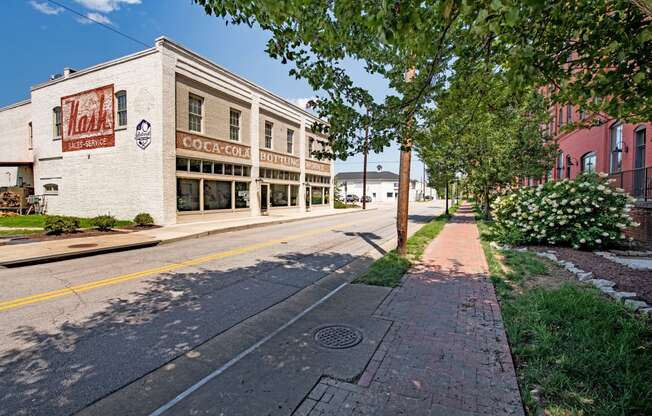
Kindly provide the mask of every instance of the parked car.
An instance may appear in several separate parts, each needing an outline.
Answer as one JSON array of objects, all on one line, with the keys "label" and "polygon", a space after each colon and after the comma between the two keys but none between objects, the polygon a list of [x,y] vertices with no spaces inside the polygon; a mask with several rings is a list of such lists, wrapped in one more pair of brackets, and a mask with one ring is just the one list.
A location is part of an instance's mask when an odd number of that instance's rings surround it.
[{"label": "parked car", "polygon": [[356,195],[351,194],[346,196],[346,202],[348,203],[359,202],[360,198]]},{"label": "parked car", "polygon": [[425,195],[427,196],[424,196],[424,200],[428,201],[433,200],[433,196],[429,195]]},{"label": "parked car", "polygon": [[372,198],[369,196],[365,196],[363,199],[364,202],[368,203],[372,202]]}]

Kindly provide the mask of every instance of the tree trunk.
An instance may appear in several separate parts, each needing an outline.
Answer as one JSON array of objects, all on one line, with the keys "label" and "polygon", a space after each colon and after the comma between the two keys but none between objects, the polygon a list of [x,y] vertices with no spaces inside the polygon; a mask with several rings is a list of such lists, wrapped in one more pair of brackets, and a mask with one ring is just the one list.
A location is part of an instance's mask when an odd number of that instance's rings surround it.
[{"label": "tree trunk", "polygon": [[484,194],[484,206],[485,204],[484,212],[484,216],[486,220],[490,220],[490,210],[489,193],[489,189],[485,187]]},{"label": "tree trunk", "polygon": [[448,215],[449,215],[449,185],[448,181],[446,181],[445,186],[445,214]]}]

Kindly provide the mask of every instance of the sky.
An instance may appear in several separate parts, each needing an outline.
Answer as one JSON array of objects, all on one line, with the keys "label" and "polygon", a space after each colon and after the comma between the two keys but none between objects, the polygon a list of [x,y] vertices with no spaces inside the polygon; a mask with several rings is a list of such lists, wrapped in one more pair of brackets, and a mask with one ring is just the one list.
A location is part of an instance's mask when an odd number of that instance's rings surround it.
[{"label": "sky", "polygon": [[[0,18],[0,36],[3,40],[2,56],[12,58],[0,66],[2,85],[0,89],[0,107],[29,98],[30,87],[46,80],[50,75],[62,72],[64,67],[81,69],[144,49],[144,44],[152,46],[156,38],[164,35],[241,76],[271,91],[296,103],[304,103],[316,94],[305,81],[287,75],[291,67],[271,58],[264,52],[268,34],[255,27],[226,25],[222,19],[206,15],[203,9],[191,0],[57,0],[53,2],[46,0],[3,0],[4,11]],[[389,92],[384,80],[366,74],[362,66],[352,63],[347,69],[354,80],[364,84],[375,97],[382,98]],[[369,154],[368,169],[375,170],[379,164],[386,171],[398,172],[400,152],[395,144],[380,154]],[[362,171],[362,154],[343,160],[336,161],[336,172]],[[59,6],[57,2],[142,42],[131,40]],[[424,166],[413,153],[412,179],[421,179]]]}]

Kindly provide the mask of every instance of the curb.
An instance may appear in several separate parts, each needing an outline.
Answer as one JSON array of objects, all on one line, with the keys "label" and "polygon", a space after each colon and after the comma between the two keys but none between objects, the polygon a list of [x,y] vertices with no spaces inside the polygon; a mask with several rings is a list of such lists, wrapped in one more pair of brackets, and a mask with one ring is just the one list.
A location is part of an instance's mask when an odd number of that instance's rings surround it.
[{"label": "curb", "polygon": [[[40,264],[92,256],[102,254],[125,251],[149,247],[209,236],[228,232],[245,230],[279,224],[290,223],[353,213],[362,211],[362,208],[357,210],[331,213],[325,215],[302,218],[281,219],[274,221],[228,227],[220,229],[196,233],[164,240],[159,239],[143,242],[125,244],[58,254],[47,255],[15,260],[0,262],[0,268],[13,268],[31,265]],[[379,208],[370,208],[365,211],[377,210]]]}]

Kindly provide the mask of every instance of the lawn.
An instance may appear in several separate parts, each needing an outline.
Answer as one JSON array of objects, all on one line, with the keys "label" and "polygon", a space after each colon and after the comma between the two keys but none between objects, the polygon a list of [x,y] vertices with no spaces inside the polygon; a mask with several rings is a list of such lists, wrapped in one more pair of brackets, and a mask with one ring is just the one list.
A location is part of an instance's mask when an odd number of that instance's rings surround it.
[{"label": "lawn", "polygon": [[506,251],[497,252],[489,246],[489,224],[478,222],[482,232],[482,243],[501,304],[502,314],[515,363],[519,383],[528,414],[536,415],[542,408],[546,415],[652,415],[652,325],[617,302],[603,296],[596,290],[569,279],[558,278],[563,272],[528,252]]},{"label": "lawn", "polygon": [[[26,228],[36,227],[43,228],[45,219],[44,215],[33,214],[35,215],[28,215],[4,217],[0,217],[0,226],[4,227],[23,228],[28,227]],[[80,218],[80,228],[92,228],[91,218]],[[118,220],[116,226],[118,228],[130,225],[133,221],[125,220]]]},{"label": "lawn", "polygon": [[458,206],[454,206],[449,210],[450,215],[441,214],[418,230],[413,236],[408,239],[407,246],[407,257],[401,257],[393,250],[389,252],[372,264],[368,271],[352,282],[355,284],[364,284],[391,287],[395,287],[399,284],[402,277],[409,268],[413,261],[420,259],[428,243],[434,239],[443,228],[450,217],[456,210]]}]

